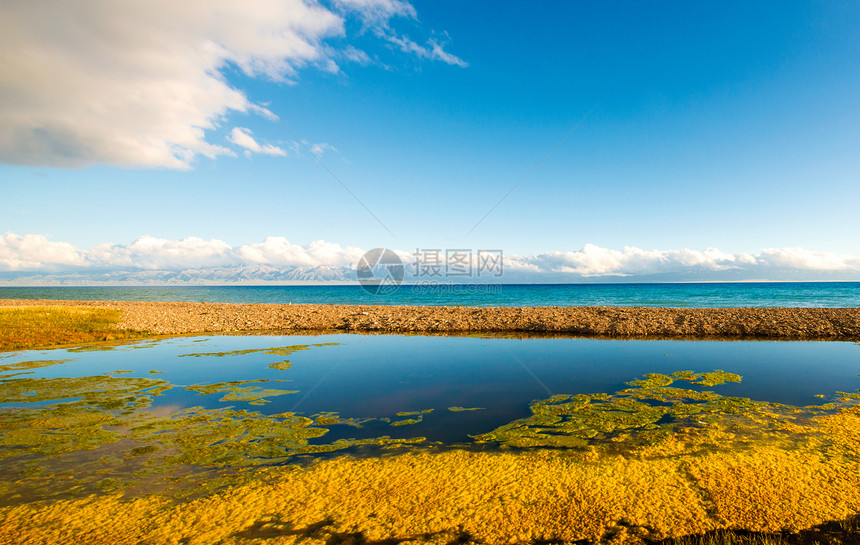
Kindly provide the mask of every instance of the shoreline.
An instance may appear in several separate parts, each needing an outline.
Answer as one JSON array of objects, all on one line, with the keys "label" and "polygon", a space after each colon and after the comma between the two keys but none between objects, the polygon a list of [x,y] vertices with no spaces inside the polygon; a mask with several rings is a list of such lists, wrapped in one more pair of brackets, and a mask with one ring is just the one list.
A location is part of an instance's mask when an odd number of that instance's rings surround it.
[{"label": "shoreline", "polygon": [[733,308],[599,307],[459,307],[360,305],[158,302],[0,299],[0,308],[45,307],[76,307],[119,310],[123,314],[117,326],[122,329],[148,331],[155,335],[172,335],[269,331],[291,333],[314,331],[397,333],[471,334],[518,333],[620,338],[811,340],[860,341],[860,308],[737,307]]}]

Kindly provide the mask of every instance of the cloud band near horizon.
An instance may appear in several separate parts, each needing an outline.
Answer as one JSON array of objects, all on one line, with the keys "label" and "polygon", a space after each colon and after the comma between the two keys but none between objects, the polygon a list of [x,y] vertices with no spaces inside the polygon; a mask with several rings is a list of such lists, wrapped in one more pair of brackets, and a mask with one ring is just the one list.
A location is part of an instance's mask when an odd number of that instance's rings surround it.
[{"label": "cloud band near horizon", "polygon": [[[231,246],[222,240],[191,237],[174,241],[145,235],[128,244],[104,243],[85,249],[38,234],[21,235],[7,233],[0,237],[0,271],[10,273],[83,274],[100,271],[172,271],[261,266],[277,268],[353,268],[366,249],[319,240],[303,245],[295,244],[283,237],[269,237],[261,242]],[[820,273],[822,279],[831,279],[834,274],[841,274],[845,279],[860,278],[860,257],[796,248],[764,248],[756,254],[726,252],[713,248],[701,250],[683,249],[651,250],[629,247],[618,250],[587,244],[580,249],[569,251],[553,251],[530,255],[504,255],[504,274],[520,281],[563,281],[567,279],[617,279],[647,277],[687,279],[692,275],[710,274],[738,280],[780,278],[802,272],[803,280]],[[415,263],[416,249],[398,251],[405,264]]]}]

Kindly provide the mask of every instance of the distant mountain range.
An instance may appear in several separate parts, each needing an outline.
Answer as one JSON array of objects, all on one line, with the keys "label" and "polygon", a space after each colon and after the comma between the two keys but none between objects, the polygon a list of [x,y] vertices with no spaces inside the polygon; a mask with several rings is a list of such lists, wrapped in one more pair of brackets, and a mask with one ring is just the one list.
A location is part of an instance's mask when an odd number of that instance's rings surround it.
[{"label": "distant mountain range", "polygon": [[[108,270],[82,269],[76,272],[38,272],[28,271],[0,272],[0,286],[171,286],[194,285],[292,285],[315,284],[357,284],[356,270],[348,266],[296,266],[276,267],[265,265],[191,268],[180,270]],[[407,266],[404,283],[411,284],[429,281],[441,284],[454,283],[494,284],[541,283],[599,283],[761,281],[853,281],[852,275],[844,272],[805,271],[794,269],[739,269],[716,271],[693,268],[676,272],[629,276],[612,275],[587,277],[573,273],[525,271],[507,268],[502,277],[475,278],[465,277],[418,277],[411,275],[412,268]]]},{"label": "distant mountain range", "polygon": [[250,266],[197,268],[174,271],[162,270],[103,271],[89,270],[78,272],[49,273],[45,272],[0,272],[0,284],[9,286],[22,285],[87,285],[91,286],[106,285],[206,285],[241,284],[283,284],[356,283],[356,273],[352,267],[315,266],[291,266],[280,268],[263,265]]}]

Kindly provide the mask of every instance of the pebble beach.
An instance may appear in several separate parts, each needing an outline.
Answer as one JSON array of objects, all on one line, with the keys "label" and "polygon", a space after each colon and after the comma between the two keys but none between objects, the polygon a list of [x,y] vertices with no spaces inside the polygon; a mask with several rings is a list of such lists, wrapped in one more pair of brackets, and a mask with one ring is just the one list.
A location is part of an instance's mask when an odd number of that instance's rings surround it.
[{"label": "pebble beach", "polygon": [[273,331],[288,333],[331,330],[354,332],[472,334],[511,333],[568,335],[623,338],[736,339],[860,341],[860,308],[697,308],[607,307],[444,307],[414,306],[241,304],[215,303],[42,300],[0,299],[0,307],[47,307],[54,306],[116,309],[122,312],[121,328],[144,330],[161,335],[204,333]]}]

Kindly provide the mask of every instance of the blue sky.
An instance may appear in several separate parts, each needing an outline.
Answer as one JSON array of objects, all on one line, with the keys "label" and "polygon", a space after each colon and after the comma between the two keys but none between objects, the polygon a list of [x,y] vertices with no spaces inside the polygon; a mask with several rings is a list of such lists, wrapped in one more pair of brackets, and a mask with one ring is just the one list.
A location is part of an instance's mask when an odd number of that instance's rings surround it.
[{"label": "blue sky", "polygon": [[[860,183],[860,4],[849,2],[724,2],[720,3],[564,2],[508,3],[379,0],[219,2],[151,5],[152,14],[127,13],[108,1],[92,0],[66,19],[58,0],[47,30],[44,14],[13,0],[6,8],[6,25],[23,30],[0,40],[5,55],[28,57],[35,66],[2,76],[0,148],[0,232],[8,234],[0,250],[0,265],[11,271],[78,268],[94,260],[89,250],[106,243],[119,252],[144,236],[173,243],[193,237],[237,248],[280,236],[302,248],[319,239],[343,248],[498,248],[517,256],[571,254],[574,265],[587,244],[615,253],[629,247],[662,252],[716,248],[728,255],[761,258],[763,249],[790,249],[805,259],[780,266],[809,267],[811,254],[850,277],[857,276]],[[258,153],[235,143],[237,128],[274,154]],[[308,46],[251,38],[292,32]],[[226,23],[197,24],[201,14],[216,11],[230,16]],[[79,68],[66,74],[58,50],[67,50]],[[173,151],[173,159],[144,148],[153,142]],[[50,245],[67,242],[80,257],[51,258],[70,249]],[[126,253],[116,266],[142,266]],[[203,57],[197,77],[183,76]],[[206,74],[224,88],[213,93]],[[187,136],[196,126],[205,129],[198,138]],[[149,106],[134,105],[138,92]],[[213,42],[227,51],[212,55]]]}]

